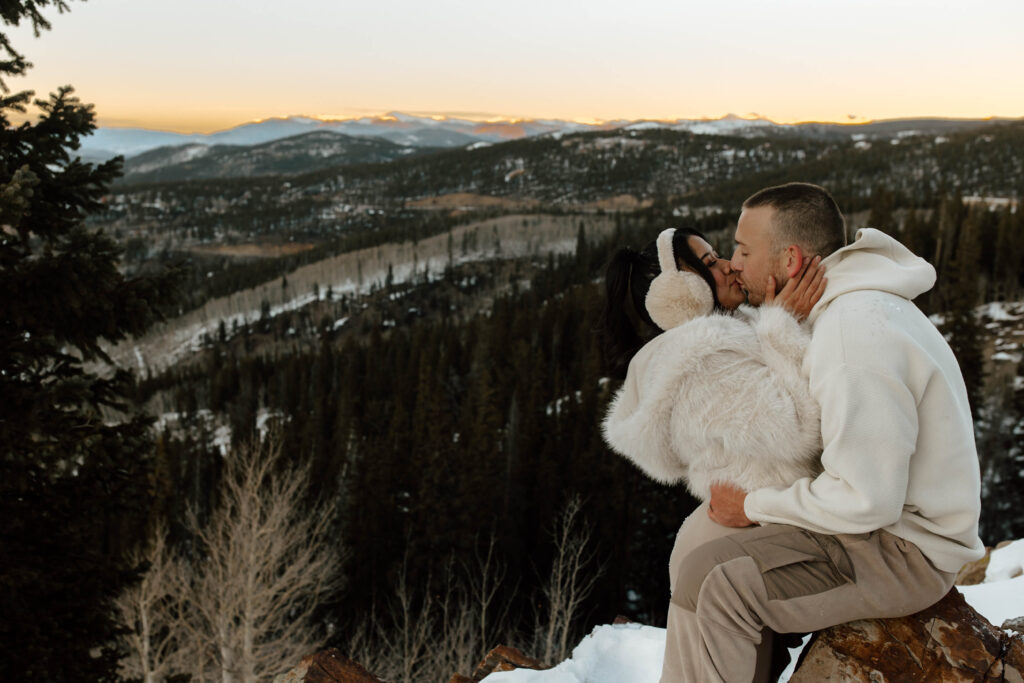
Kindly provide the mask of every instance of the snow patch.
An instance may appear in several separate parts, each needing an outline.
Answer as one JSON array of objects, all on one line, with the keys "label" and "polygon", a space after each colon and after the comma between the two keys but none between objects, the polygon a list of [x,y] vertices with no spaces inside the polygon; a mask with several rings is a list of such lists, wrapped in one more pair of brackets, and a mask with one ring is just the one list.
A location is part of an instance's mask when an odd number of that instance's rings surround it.
[{"label": "snow patch", "polygon": [[1024,576],[1018,576],[1013,579],[969,586],[958,586],[958,590],[962,593],[968,603],[991,623],[997,627],[1008,619],[1024,616]]},{"label": "snow patch", "polygon": [[665,645],[665,629],[635,624],[597,626],[573,651],[571,658],[551,669],[543,671],[522,669],[492,674],[483,679],[488,683],[514,682],[521,683],[619,683],[626,681],[633,683],[656,683],[660,677]]},{"label": "snow patch", "polygon": [[[992,551],[985,575],[984,583],[991,583],[1013,579],[1024,574],[1024,538],[1013,542],[1001,548]],[[1016,616],[1024,616],[1023,613]]]}]

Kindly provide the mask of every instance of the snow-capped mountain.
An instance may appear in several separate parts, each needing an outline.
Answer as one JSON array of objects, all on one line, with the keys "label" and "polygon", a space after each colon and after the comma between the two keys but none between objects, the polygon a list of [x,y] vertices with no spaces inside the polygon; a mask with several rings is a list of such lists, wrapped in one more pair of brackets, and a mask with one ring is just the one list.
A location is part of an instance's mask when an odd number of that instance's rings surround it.
[{"label": "snow-capped mountain", "polygon": [[162,146],[128,158],[124,164],[125,182],[152,182],[221,177],[246,177],[306,172],[322,168],[358,163],[384,162],[423,152],[423,148],[409,144],[398,144],[386,139],[352,136],[325,129],[317,130],[257,144],[207,144],[191,142],[180,145]]},{"label": "snow-capped mountain", "polygon": [[631,126],[642,128],[660,127],[706,133],[741,134],[745,130],[777,126],[766,119],[745,119],[731,115],[718,120],[641,121],[633,122],[623,120],[592,124],[560,120],[513,120],[479,121],[457,118],[433,118],[393,112],[381,116],[334,120],[323,120],[301,116],[293,116],[246,123],[230,129],[208,134],[182,134],[133,128],[101,128],[83,141],[81,152],[93,158],[120,154],[128,158],[159,147],[197,144],[210,145],[256,145],[315,131],[328,131],[352,136],[378,138],[400,145],[423,147],[461,147],[480,142],[499,142],[546,134],[594,131]]}]

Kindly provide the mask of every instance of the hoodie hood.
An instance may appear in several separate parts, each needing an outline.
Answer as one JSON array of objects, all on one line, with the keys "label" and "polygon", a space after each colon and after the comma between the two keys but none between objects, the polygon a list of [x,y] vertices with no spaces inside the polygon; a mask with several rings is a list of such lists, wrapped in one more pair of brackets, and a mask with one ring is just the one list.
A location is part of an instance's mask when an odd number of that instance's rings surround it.
[{"label": "hoodie hood", "polygon": [[936,282],[936,271],[932,265],[906,248],[899,241],[880,231],[872,228],[865,228],[857,231],[854,242],[835,252],[822,261],[828,281],[823,295],[808,316],[808,322],[813,323],[832,301],[841,295],[860,290],[875,290],[894,294],[910,300],[931,289]]}]

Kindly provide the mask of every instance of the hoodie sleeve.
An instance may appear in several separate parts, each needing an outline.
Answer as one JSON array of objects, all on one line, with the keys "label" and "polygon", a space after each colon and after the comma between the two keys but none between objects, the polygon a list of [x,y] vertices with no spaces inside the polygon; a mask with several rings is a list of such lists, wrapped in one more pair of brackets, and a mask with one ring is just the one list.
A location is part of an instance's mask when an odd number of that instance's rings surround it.
[{"label": "hoodie sleeve", "polygon": [[821,408],[822,456],[823,473],[815,479],[805,478],[784,489],[761,489],[748,495],[745,502],[746,515],[756,522],[792,524],[823,533],[863,533],[886,527],[899,520],[906,497],[911,457],[915,451],[918,429],[917,401],[898,368],[898,355],[885,340],[868,334],[828,337],[837,340],[833,348],[812,349],[810,361],[828,369],[816,375],[812,370],[811,392]]}]

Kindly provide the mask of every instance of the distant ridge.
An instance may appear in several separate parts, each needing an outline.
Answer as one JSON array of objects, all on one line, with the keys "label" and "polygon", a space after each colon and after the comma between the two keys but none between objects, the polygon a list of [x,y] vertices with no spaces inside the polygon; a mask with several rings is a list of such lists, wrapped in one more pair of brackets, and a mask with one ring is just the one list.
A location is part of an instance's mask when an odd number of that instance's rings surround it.
[{"label": "distant ridge", "polygon": [[246,123],[229,129],[208,134],[184,134],[135,128],[98,128],[94,134],[83,140],[82,153],[94,158],[122,155],[131,157],[159,147],[191,144],[218,145],[255,145],[315,131],[330,131],[352,136],[384,139],[396,144],[424,147],[459,147],[480,142],[493,143],[553,133],[569,133],[608,130],[634,124],[675,129],[694,128],[702,132],[718,132],[733,134],[744,129],[778,125],[764,119],[743,119],[732,115],[716,120],[690,120],[633,122],[624,120],[592,124],[560,120],[515,120],[479,121],[456,118],[433,118],[393,112],[381,116],[331,120],[322,120],[304,116],[293,116]]},{"label": "distant ridge", "polygon": [[381,116],[334,120],[323,120],[302,116],[268,119],[209,134],[181,134],[132,128],[101,128],[84,140],[79,152],[87,161],[99,161],[119,154],[126,157],[124,182],[145,182],[233,176],[273,175],[354,163],[390,161],[401,156],[445,148],[471,148],[540,136],[619,130],[628,131],[669,130],[704,135],[849,140],[897,139],[911,135],[941,135],[1024,119],[991,118],[987,119],[918,118],[884,120],[860,123],[831,123],[809,122],[783,125],[763,118],[745,118],[730,114],[719,119],[611,121],[593,124],[558,120],[529,120],[479,121],[455,118],[432,118],[393,112]]},{"label": "distant ridge", "polygon": [[159,182],[222,177],[247,177],[305,172],[333,166],[360,163],[384,162],[426,151],[431,148],[397,144],[386,139],[350,136],[331,130],[319,129],[254,145],[189,143],[159,147],[126,159],[124,182]]}]

